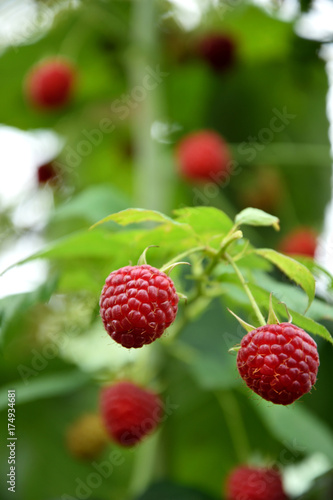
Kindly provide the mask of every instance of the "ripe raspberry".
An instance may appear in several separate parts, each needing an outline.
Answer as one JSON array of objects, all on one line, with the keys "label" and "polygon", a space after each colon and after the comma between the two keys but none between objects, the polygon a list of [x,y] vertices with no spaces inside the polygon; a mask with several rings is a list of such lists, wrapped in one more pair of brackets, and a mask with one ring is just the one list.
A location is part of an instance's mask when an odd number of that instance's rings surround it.
[{"label": "ripe raspberry", "polygon": [[66,440],[67,446],[71,454],[76,458],[84,460],[91,460],[97,457],[103,450],[107,443],[108,439],[107,435],[102,422],[100,416],[96,414],[86,414],[82,416],[69,427],[66,434]]},{"label": "ripe raspberry", "polygon": [[303,227],[305,228],[299,228],[291,232],[281,241],[279,249],[281,252],[289,254],[295,254],[308,256],[313,258],[315,254],[317,243],[317,234],[310,228]]},{"label": "ripe raspberry", "polygon": [[75,74],[74,70],[70,63],[62,59],[49,59],[51,60],[41,62],[31,69],[27,77],[26,84],[26,93],[29,100],[33,105],[40,109],[50,110],[60,108],[67,104],[71,98],[72,92],[74,86]]},{"label": "ripe raspberry", "polygon": [[227,480],[226,487],[226,500],[287,500],[287,496],[284,492],[281,477],[277,470],[270,468],[260,468],[256,467],[240,466],[232,471]]},{"label": "ripe raspberry", "polygon": [[154,431],[161,419],[162,415],[162,402],[159,396],[130,382],[123,381],[102,389],[100,401],[100,409],[103,422],[110,436],[114,441],[123,446],[130,447],[138,443],[147,435]]},{"label": "ripe raspberry", "polygon": [[101,294],[100,303],[100,313],[106,330],[113,340],[128,348],[138,348],[150,343],[159,338],[175,319],[177,312],[179,299],[172,281],[166,274],[148,265],[138,265],[136,266],[127,266],[112,272],[107,278]]},{"label": "ripe raspberry", "polygon": [[48,164],[41,165],[37,170],[37,176],[38,182],[41,186],[41,184],[46,184],[47,182],[51,182],[55,181],[57,177],[57,173],[52,163],[48,163]]},{"label": "ripe raspberry", "polygon": [[218,33],[206,35],[200,42],[198,49],[200,55],[209,65],[215,72],[224,72],[233,66],[235,62],[235,41],[229,36]]},{"label": "ripe raspberry", "polygon": [[224,139],[218,134],[212,131],[206,130],[196,132],[188,135],[179,143],[176,154],[179,170],[183,177],[189,180],[200,181],[208,181],[218,183],[222,182],[228,174],[231,155]]},{"label": "ripe raspberry", "polygon": [[242,378],[252,390],[263,398],[276,404],[288,405],[292,403],[310,390],[315,383],[319,364],[319,360],[316,343],[305,331],[298,327],[289,323],[279,323],[281,324],[266,325],[249,332],[241,341],[241,347],[237,355],[237,367]]}]

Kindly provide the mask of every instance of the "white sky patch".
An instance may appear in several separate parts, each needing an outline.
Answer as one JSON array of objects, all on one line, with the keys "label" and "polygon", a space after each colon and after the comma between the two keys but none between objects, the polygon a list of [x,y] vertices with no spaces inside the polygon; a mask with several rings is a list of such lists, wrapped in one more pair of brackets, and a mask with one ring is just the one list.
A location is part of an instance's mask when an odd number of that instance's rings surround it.
[{"label": "white sky patch", "polygon": [[151,125],[151,137],[155,140],[162,143],[171,144],[173,141],[172,134],[181,130],[182,130],[182,126],[180,124],[156,121]]},{"label": "white sky patch", "polygon": [[272,16],[276,17],[281,20],[286,21],[290,21],[294,19],[299,12],[299,4],[297,0],[284,0],[280,1],[264,0],[252,0],[252,4],[259,6]]},{"label": "white sky patch", "polygon": [[10,46],[16,46],[34,43],[43,36],[52,26],[55,15],[65,9],[77,9],[80,5],[80,0],[58,0],[50,5],[40,1],[30,0],[2,0],[0,4],[0,49],[4,49]]},{"label": "white sky patch", "polygon": [[301,495],[307,491],[311,487],[314,480],[331,469],[331,464],[325,455],[319,453],[311,455],[299,463],[285,467],[283,477],[285,489],[290,495],[297,496]]},{"label": "white sky patch", "polygon": [[309,13],[304,14],[297,24],[296,29],[297,33],[305,38],[315,39],[324,41],[327,40],[332,39],[333,33],[333,4],[331,0],[316,0],[314,3],[313,10]]},{"label": "white sky patch", "polygon": [[[45,243],[38,233],[46,223],[53,204],[53,192],[48,187],[38,188],[36,173],[38,166],[49,161],[58,155],[62,148],[64,141],[52,131],[46,130],[39,130],[28,132],[5,126],[0,126],[0,209],[13,209],[11,216],[14,227],[18,230],[27,228],[27,233],[14,242],[11,234],[0,255],[0,273],[10,266],[41,249]],[[46,279],[47,271],[46,262],[36,261],[12,269],[0,277],[0,298],[8,295],[30,291],[36,288]]]},{"label": "white sky patch", "polygon": [[[0,276],[0,298],[13,294],[27,292],[33,290],[45,281],[47,274],[47,263],[43,261],[34,261],[11,269],[2,276]],[[7,248],[2,251],[0,258],[0,273],[15,263],[28,257],[39,250],[44,247],[45,243],[39,236],[28,235],[20,238],[15,244],[8,242]]]},{"label": "white sky patch", "polygon": [[26,132],[10,127],[0,126],[0,208],[16,205],[22,198],[31,193],[36,186],[36,171],[39,166],[51,160],[57,156],[63,147],[64,140],[58,136],[53,131],[45,130],[38,130],[31,132]]},{"label": "white sky patch", "polygon": [[184,29],[189,31],[195,29],[200,23],[202,19],[202,15],[204,11],[209,3],[207,0],[169,0],[169,3],[173,5],[174,11],[174,17],[183,28]]},{"label": "white sky patch", "polygon": [[[316,260],[333,275],[333,194],[332,199],[326,210],[325,216],[324,227],[317,249],[316,256]],[[327,61],[327,70],[330,83],[330,87],[327,98],[327,113],[330,123],[330,127],[329,132],[331,144],[331,153],[333,158],[333,44],[327,45],[323,51],[323,56]],[[317,284],[318,291],[325,294],[326,284],[326,280],[324,276]],[[332,194],[333,192],[333,178],[332,180]]]}]

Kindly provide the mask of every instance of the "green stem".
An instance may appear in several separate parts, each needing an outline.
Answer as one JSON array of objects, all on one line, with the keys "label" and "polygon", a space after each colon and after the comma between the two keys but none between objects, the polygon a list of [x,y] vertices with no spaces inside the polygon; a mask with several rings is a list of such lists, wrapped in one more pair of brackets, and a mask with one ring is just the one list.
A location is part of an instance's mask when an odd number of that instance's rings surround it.
[{"label": "green stem", "polygon": [[168,267],[174,263],[178,263],[177,262],[194,253],[206,250],[206,247],[204,246],[198,246],[200,247],[195,247],[183,252],[184,253],[179,254],[162,266],[164,267],[160,269],[162,270]]},{"label": "green stem", "polygon": [[132,133],[135,155],[134,188],[135,206],[157,210],[167,214],[170,210],[172,180],[171,163],[167,157],[166,147],[152,137],[152,126],[160,120],[165,114],[163,108],[163,100],[161,96],[161,87],[163,80],[168,75],[159,76],[154,80],[153,74],[164,69],[159,66],[158,39],[156,25],[156,0],[138,0],[133,3],[131,30],[132,34],[132,48],[128,55],[128,66],[131,89],[142,88],[143,98],[138,101],[131,94],[131,103]]},{"label": "green stem", "polygon": [[227,253],[223,254],[225,255],[226,260],[230,263],[234,270],[238,278],[242,285],[245,292],[248,297],[252,307],[256,315],[260,325],[262,326],[266,325],[266,321],[259,308],[242,274],[232,258]]},{"label": "green stem", "polygon": [[231,391],[222,391],[215,394],[223,411],[227,425],[229,429],[230,435],[233,442],[234,448],[240,463],[244,463],[248,460],[250,453],[250,448],[240,409],[237,400]]}]

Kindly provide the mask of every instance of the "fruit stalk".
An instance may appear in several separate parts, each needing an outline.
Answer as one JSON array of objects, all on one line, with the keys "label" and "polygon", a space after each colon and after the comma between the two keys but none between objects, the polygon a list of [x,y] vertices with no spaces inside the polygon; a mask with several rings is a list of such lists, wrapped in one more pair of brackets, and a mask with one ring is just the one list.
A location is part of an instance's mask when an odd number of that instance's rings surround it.
[{"label": "fruit stalk", "polygon": [[228,262],[230,263],[234,270],[243,287],[245,292],[248,297],[252,307],[261,326],[265,326],[266,324],[265,318],[263,316],[245,280],[237,265],[235,263],[233,259],[226,253],[225,252],[225,257]]}]

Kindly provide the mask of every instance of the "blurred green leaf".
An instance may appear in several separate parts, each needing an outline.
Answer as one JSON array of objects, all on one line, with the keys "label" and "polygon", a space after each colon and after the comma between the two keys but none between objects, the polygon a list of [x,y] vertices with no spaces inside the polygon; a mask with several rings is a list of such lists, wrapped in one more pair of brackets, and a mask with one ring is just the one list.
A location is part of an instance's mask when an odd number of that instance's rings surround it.
[{"label": "blurred green leaf", "polygon": [[101,185],[96,185],[88,188],[71,199],[66,203],[60,205],[52,212],[52,221],[57,220],[72,218],[72,217],[85,219],[89,223],[93,223],[112,212],[117,212],[124,209],[129,204],[129,200],[120,192],[116,190],[113,186]]},{"label": "blurred green leaf", "polygon": [[15,389],[16,393],[16,405],[40,399],[61,395],[65,393],[74,391],[89,381],[90,377],[83,373],[76,371],[71,371],[71,372],[41,375],[37,371],[35,374],[37,378],[26,381],[14,381],[9,385],[0,389],[0,411],[6,408],[8,403],[8,390]]},{"label": "blurred green leaf", "polygon": [[298,403],[291,406],[269,405],[260,398],[253,395],[251,401],[257,413],[261,416],[264,425],[269,428],[274,435],[283,442],[293,443],[295,455],[295,461],[300,454],[309,454],[319,452],[325,454],[333,465],[333,433],[331,429],[313,413]]}]

